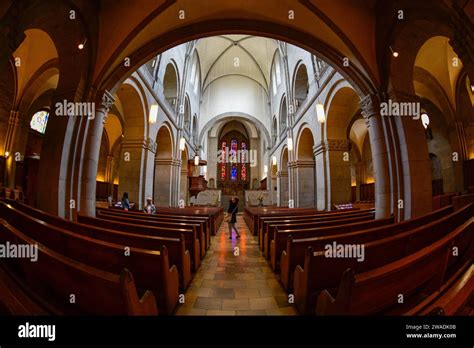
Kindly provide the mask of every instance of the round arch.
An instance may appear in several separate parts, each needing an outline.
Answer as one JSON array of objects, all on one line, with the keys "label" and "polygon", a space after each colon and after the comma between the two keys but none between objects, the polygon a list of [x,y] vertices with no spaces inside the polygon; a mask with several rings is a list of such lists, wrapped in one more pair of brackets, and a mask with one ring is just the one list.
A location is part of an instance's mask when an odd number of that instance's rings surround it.
[{"label": "round arch", "polygon": [[295,112],[297,111],[307,98],[309,91],[309,83],[308,72],[305,64],[301,61],[299,61],[296,66],[293,76],[292,87],[292,91],[294,99],[296,104],[296,108]]}]

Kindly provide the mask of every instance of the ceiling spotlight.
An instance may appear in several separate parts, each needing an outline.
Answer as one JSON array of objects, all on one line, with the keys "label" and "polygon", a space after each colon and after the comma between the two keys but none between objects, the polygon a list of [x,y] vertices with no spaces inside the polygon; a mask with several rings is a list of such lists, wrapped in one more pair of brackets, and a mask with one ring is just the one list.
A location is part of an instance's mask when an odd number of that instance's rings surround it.
[{"label": "ceiling spotlight", "polygon": [[10,154],[7,150],[5,153],[5,157],[8,158]]},{"label": "ceiling spotlight", "polygon": [[87,41],[87,38],[85,39],[78,45],[78,49],[81,50],[83,50]]},{"label": "ceiling spotlight", "polygon": [[392,52],[393,57],[397,58],[399,55],[399,53],[398,52],[393,50],[391,46],[389,47],[391,52]]},{"label": "ceiling spotlight", "polygon": [[474,85],[471,85],[470,88],[471,88],[471,92],[474,93]]}]

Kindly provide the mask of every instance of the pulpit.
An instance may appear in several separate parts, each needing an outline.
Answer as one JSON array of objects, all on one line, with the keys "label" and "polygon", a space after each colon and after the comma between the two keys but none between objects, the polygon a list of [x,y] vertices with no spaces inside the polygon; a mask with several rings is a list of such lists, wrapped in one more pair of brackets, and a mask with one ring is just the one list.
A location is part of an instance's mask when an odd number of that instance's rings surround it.
[{"label": "pulpit", "polygon": [[196,196],[201,192],[207,190],[207,181],[203,175],[199,175],[199,167],[207,165],[207,161],[203,160],[199,160],[199,164],[196,166],[193,160],[188,160],[188,172],[189,188],[190,196]]}]

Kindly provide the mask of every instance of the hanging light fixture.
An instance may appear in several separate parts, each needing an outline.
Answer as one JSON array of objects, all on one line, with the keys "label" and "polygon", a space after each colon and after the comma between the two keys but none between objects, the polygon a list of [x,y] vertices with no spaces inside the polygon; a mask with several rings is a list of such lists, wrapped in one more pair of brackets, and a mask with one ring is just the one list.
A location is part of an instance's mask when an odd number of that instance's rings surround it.
[{"label": "hanging light fixture", "polygon": [[316,106],[317,118],[317,119],[319,123],[323,123],[326,121],[326,117],[324,108],[323,104],[318,103]]},{"label": "hanging light fixture", "polygon": [[11,155],[10,154],[7,150],[5,153],[5,157],[7,158]]},{"label": "hanging light fixture", "polygon": [[185,138],[181,138],[180,141],[180,150],[183,151],[185,150],[185,146],[186,142]]},{"label": "hanging light fixture", "polygon": [[273,166],[276,166],[277,164],[277,160],[276,156],[273,156],[272,158],[272,162]]},{"label": "hanging light fixture", "polygon": [[198,155],[197,154],[194,158],[194,164],[195,166],[199,166],[199,160],[200,160]]},{"label": "hanging light fixture", "polygon": [[156,104],[152,104],[150,108],[149,121],[150,124],[155,124],[157,123],[158,111],[158,105]]}]

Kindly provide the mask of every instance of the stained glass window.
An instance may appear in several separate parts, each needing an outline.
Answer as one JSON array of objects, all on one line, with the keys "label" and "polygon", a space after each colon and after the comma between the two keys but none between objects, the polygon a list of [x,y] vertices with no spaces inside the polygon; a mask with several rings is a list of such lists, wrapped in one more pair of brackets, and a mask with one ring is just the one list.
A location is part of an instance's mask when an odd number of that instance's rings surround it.
[{"label": "stained glass window", "polygon": [[31,120],[30,125],[31,129],[32,129],[44,135],[46,128],[49,115],[48,111],[44,111],[39,111],[34,114]]},{"label": "stained glass window", "polygon": [[224,181],[226,178],[226,142],[222,142],[222,148],[221,146],[222,151],[221,164],[221,177]]},{"label": "stained glass window", "polygon": [[248,161],[248,157],[247,159],[248,154],[247,152],[246,143],[242,141],[241,146],[242,153],[241,158],[241,180],[247,180],[246,169],[246,164]]},{"label": "stained glass window", "polygon": [[232,165],[231,170],[231,180],[237,180],[237,167],[234,163],[234,165]]},{"label": "stained glass window", "polygon": [[238,144],[237,140],[233,139],[231,141],[231,150],[230,148],[231,159],[232,163],[236,163],[237,150]]}]

